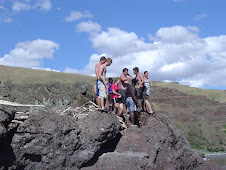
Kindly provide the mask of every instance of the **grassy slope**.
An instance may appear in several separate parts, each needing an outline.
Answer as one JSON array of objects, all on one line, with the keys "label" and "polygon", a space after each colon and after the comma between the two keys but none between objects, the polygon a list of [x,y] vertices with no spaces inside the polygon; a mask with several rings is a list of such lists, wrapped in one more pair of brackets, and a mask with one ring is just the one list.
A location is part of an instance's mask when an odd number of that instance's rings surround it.
[{"label": "grassy slope", "polygon": [[226,101],[226,90],[216,90],[206,89],[202,89],[191,87],[185,85],[181,85],[176,83],[170,82],[154,82],[153,84],[157,86],[163,87],[166,88],[171,88],[176,89],[184,93],[194,95],[203,95],[207,97],[208,99],[213,100],[220,101],[218,102],[225,103]]},{"label": "grassy slope", "polygon": [[4,66],[0,65],[0,81],[5,83],[10,82],[10,83],[23,84],[36,84],[52,82],[62,82],[66,83],[83,82],[88,82],[92,83],[95,81],[95,77],[85,75],[68,73],[64,73],[49,71],[40,70],[32,69],[17,67]]}]

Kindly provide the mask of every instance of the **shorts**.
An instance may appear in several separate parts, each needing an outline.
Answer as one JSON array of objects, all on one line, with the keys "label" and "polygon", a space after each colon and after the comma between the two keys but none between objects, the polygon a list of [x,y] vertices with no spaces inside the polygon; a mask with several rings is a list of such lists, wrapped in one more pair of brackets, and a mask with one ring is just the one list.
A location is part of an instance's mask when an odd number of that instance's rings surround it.
[{"label": "shorts", "polygon": [[147,90],[145,86],[144,87],[137,89],[137,93],[138,99],[143,100],[147,100],[147,93],[146,92]]},{"label": "shorts", "polygon": [[126,97],[125,90],[124,89],[120,89],[120,93],[122,96],[121,100],[122,98],[122,103],[126,105],[126,101],[127,95]]},{"label": "shorts", "polygon": [[132,98],[133,97],[128,97],[126,100],[126,104],[129,109],[129,112],[136,111],[137,111],[137,108],[135,103]]},{"label": "shorts", "polygon": [[98,83],[99,94],[99,98],[105,98],[106,99],[108,95],[108,89],[104,82],[101,80],[99,80]]},{"label": "shorts", "polygon": [[98,84],[98,80],[96,80],[96,96],[99,96],[99,91]]},{"label": "shorts", "polygon": [[118,103],[121,104],[122,102],[122,98],[113,98],[114,103]]}]

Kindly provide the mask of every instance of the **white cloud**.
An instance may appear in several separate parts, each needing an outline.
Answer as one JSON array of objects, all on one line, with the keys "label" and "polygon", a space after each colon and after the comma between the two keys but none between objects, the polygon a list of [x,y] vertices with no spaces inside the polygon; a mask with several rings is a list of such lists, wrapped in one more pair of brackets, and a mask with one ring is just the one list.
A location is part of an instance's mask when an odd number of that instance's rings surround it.
[{"label": "white cloud", "polygon": [[200,20],[208,17],[208,14],[204,13],[203,13],[196,15],[194,18],[194,20],[199,21]]},{"label": "white cloud", "polygon": [[152,48],[152,44],[150,43],[144,43],[143,39],[138,38],[138,36],[133,32],[128,33],[117,28],[108,28],[108,31],[106,32],[104,31],[98,34],[93,35],[90,37],[90,41],[93,43],[93,47],[97,49],[99,51],[97,52],[105,53],[105,52],[113,56],[117,57],[135,52],[144,51]]},{"label": "white cloud", "polygon": [[42,10],[48,11],[52,8],[51,1],[52,0],[36,0],[35,2],[31,2],[31,0],[27,0],[21,1],[18,0],[14,2],[12,7],[13,11],[20,12],[20,11],[29,10],[36,9],[38,8]]},{"label": "white cloud", "polygon": [[68,67],[66,68],[65,68],[64,72],[71,73],[79,73],[79,70],[77,69],[73,69]]},{"label": "white cloud", "polygon": [[48,11],[52,8],[51,1],[49,0],[37,0],[37,1],[34,7],[41,8],[39,9],[44,10]]},{"label": "white cloud", "polygon": [[[134,33],[121,30],[117,28],[108,28],[107,31],[103,31],[95,34],[91,34],[89,39],[96,50],[101,53],[105,52],[107,57],[111,57],[113,61],[112,65],[107,70],[107,76],[120,76],[124,67],[128,67],[131,74],[134,67],[139,67],[141,72],[148,70],[151,80],[172,81],[196,87],[217,86],[222,86],[226,87],[226,71],[225,67],[226,63],[226,35],[201,38],[199,35],[199,30],[197,27],[187,26],[186,27],[180,26],[175,26],[171,27],[167,27],[161,28],[156,32],[155,36],[148,35],[152,42],[145,42]],[[99,59],[103,55],[93,54],[90,58],[89,63],[81,70],[76,70],[76,73],[95,75],[94,68]]]},{"label": "white cloud", "polygon": [[93,17],[91,13],[87,11],[86,11],[83,13],[82,13],[79,11],[72,11],[69,16],[65,18],[65,21],[70,22],[82,19],[83,18],[92,18]]},{"label": "white cloud", "polygon": [[49,71],[60,72],[59,70],[49,68],[37,67],[32,67],[32,69],[41,70]]},{"label": "white cloud", "polygon": [[20,12],[18,11],[26,10],[30,10],[31,8],[31,7],[28,3],[17,1],[13,4],[13,8],[12,6],[13,11]]},{"label": "white cloud", "polygon": [[86,21],[88,22],[82,22],[78,24],[77,25],[76,27],[77,31],[82,32],[100,32],[101,30],[101,26],[95,22],[95,23],[91,21]]},{"label": "white cloud", "polygon": [[4,6],[0,5],[0,10],[7,10]]},{"label": "white cloud", "polygon": [[53,41],[38,39],[37,40],[31,41],[21,42],[16,45],[15,49],[11,50],[9,54],[5,54],[1,59],[0,57],[0,64],[3,65],[15,66],[26,67],[39,67],[41,66],[41,62],[44,58],[51,59],[55,50],[59,48],[59,45]]},{"label": "white cloud", "polygon": [[194,30],[194,26],[192,30],[188,30],[192,28],[190,26],[189,29],[185,27],[178,26],[174,26],[172,27],[165,27],[161,28],[157,31],[156,36],[162,40],[162,41],[170,43],[181,43],[185,42],[192,41],[198,38],[198,34],[197,36],[196,32],[192,32]]}]

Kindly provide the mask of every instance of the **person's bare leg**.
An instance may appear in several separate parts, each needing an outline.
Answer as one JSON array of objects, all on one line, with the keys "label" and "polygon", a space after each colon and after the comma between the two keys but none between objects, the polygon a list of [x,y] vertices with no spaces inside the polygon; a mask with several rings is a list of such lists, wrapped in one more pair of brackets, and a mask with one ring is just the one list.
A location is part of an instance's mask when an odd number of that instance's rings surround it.
[{"label": "person's bare leg", "polygon": [[104,109],[107,108],[107,103],[105,97],[104,100]]},{"label": "person's bare leg", "polygon": [[97,96],[96,100],[98,107],[98,109],[102,109],[101,108],[100,98],[98,97]]},{"label": "person's bare leg", "polygon": [[121,103],[119,106],[119,116],[122,117],[124,108],[123,104]]},{"label": "person's bare leg", "polygon": [[104,98],[100,98],[100,101],[101,109],[104,110]]},{"label": "person's bare leg", "polygon": [[118,115],[119,108],[119,104],[117,103],[115,103],[115,114]]},{"label": "person's bare leg", "polygon": [[145,102],[148,113],[153,113],[153,112],[150,102],[147,100],[145,100]]},{"label": "person's bare leg", "polygon": [[134,111],[131,111],[131,124],[134,125],[135,123],[135,115]]},{"label": "person's bare leg", "polygon": [[145,101],[143,100],[142,99],[141,106],[142,111],[145,111]]}]

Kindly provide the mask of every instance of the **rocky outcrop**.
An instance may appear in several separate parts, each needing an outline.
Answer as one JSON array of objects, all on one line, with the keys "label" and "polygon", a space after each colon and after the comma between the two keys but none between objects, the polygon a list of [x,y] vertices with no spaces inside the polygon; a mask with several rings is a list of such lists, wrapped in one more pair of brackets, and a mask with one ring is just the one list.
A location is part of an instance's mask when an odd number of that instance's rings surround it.
[{"label": "rocky outcrop", "polygon": [[116,146],[114,151],[102,154],[99,158],[96,163],[89,167],[83,169],[96,169],[100,170],[109,169],[107,170],[123,169],[127,170],[132,169],[154,169],[158,170],[163,169],[204,169],[202,170],[211,169],[220,169],[211,163],[204,161],[199,154],[195,151],[191,149],[183,134],[181,133],[164,113],[158,113],[155,117],[151,117],[147,120],[146,124],[139,128],[129,128],[122,132],[121,131],[122,135]]},{"label": "rocky outcrop", "polygon": [[1,152],[1,158],[6,157],[9,159],[0,162],[0,169],[90,169],[106,170],[125,169],[199,169],[219,169],[215,165],[203,160],[197,152],[191,149],[183,134],[174,125],[164,112],[160,112],[155,116],[150,117],[145,114],[140,116],[142,125],[141,128],[131,127],[119,132],[119,123],[115,115],[111,114],[96,112],[82,113],[87,116],[77,119],[69,115],[61,115],[57,113],[49,111],[48,112],[40,111],[31,114],[27,120],[19,125],[11,136],[11,141],[8,139],[8,151],[11,150],[10,157],[8,152]]},{"label": "rocky outcrop", "polygon": [[90,100],[92,100],[93,96],[92,87],[89,83],[84,82],[80,83],[63,83],[55,82],[57,83],[35,84],[5,84],[5,86],[1,88],[0,89],[0,99],[23,104],[34,104],[38,102],[43,104],[43,99],[45,98],[46,100],[51,99],[54,105],[58,100],[67,100],[73,105],[77,106]]},{"label": "rocky outcrop", "polygon": [[10,124],[13,119],[15,115],[15,111],[14,108],[10,107],[8,107],[0,106],[0,169],[4,167],[6,169],[12,166],[15,160],[15,158],[13,150],[10,144],[14,133],[15,133],[15,126],[13,129],[10,125]]}]

